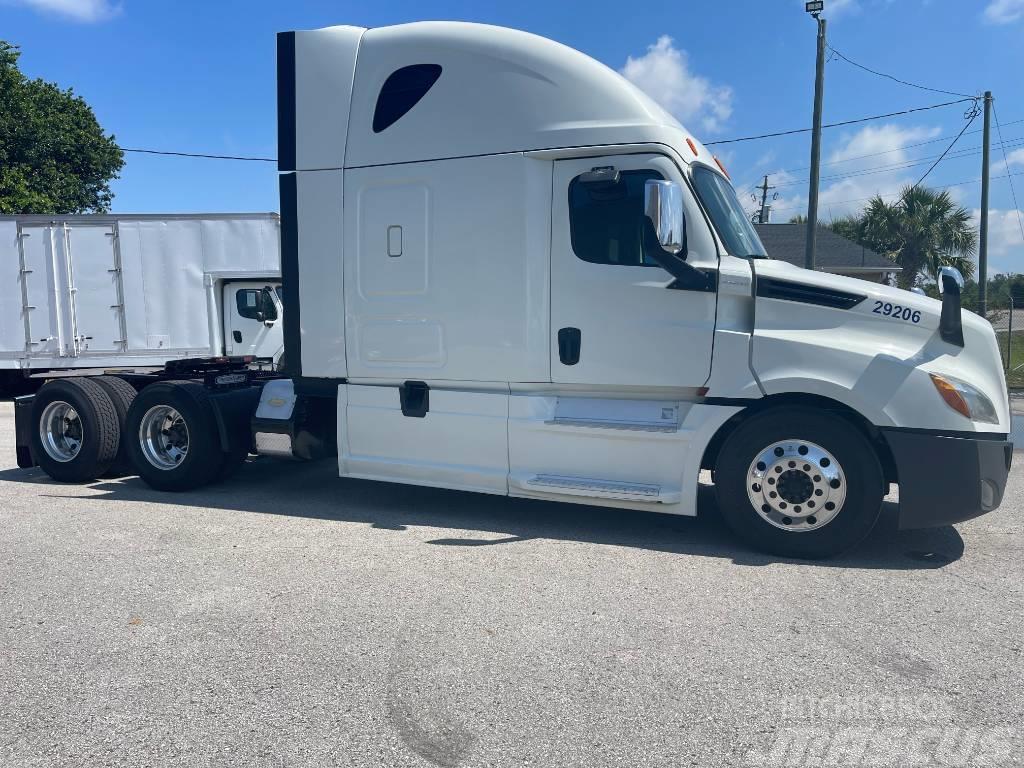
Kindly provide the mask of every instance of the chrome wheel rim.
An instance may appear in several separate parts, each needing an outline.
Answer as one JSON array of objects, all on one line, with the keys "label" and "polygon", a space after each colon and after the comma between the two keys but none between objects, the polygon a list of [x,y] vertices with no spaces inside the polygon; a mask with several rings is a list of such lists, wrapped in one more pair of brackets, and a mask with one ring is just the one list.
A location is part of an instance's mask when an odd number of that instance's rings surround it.
[{"label": "chrome wheel rim", "polygon": [[751,503],[761,518],[773,526],[787,532],[798,533],[819,530],[833,520],[841,511],[846,498],[847,479],[840,464],[831,453],[815,443],[796,439],[788,439],[770,444],[760,451],[751,463],[747,474],[747,492]]},{"label": "chrome wheel rim", "polygon": [[150,464],[160,470],[172,470],[181,464],[187,456],[189,448],[189,431],[184,419],[173,407],[160,405],[149,409],[144,415],[140,425],[139,438],[143,455]]},{"label": "chrome wheel rim", "polygon": [[39,423],[39,429],[42,447],[48,456],[57,462],[66,463],[71,461],[79,455],[83,440],[83,427],[79,415],[73,406],[63,401],[54,401],[45,407]]}]

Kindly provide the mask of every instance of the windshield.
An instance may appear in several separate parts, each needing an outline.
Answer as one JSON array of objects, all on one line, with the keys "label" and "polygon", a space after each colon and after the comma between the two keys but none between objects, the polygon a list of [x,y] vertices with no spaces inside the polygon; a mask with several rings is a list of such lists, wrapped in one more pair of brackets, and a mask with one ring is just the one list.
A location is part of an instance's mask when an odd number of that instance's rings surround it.
[{"label": "windshield", "polygon": [[755,230],[741,206],[733,188],[722,176],[707,167],[695,165],[692,171],[692,178],[698,194],[719,234],[729,254],[746,258],[763,258],[768,255]]}]

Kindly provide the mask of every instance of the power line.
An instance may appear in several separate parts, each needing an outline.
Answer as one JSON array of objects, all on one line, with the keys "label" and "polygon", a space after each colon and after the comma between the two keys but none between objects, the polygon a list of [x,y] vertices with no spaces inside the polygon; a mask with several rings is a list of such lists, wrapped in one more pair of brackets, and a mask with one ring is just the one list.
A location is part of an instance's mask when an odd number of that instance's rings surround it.
[{"label": "power line", "polygon": [[[195,153],[141,148],[119,147],[122,152],[178,157],[259,162],[277,162],[276,158],[250,156],[223,155],[208,153]],[[974,99],[965,99],[956,101],[881,115],[876,115],[838,123],[828,124],[822,127],[836,127],[906,114],[948,106]],[[822,163],[822,165],[830,165],[877,156],[942,141],[950,137],[940,137],[935,139],[908,145],[894,149]],[[704,143],[708,146],[809,132],[811,128],[807,128],[753,136]],[[1024,123],[1024,118],[1006,122],[1007,126]],[[803,167],[799,168],[786,169],[782,172],[793,172],[808,169]],[[968,133],[978,133],[977,129]]]},{"label": "power line", "polygon": [[[953,135],[949,135],[901,146],[892,149],[830,161],[821,163],[824,165],[832,165],[850,162],[856,160],[870,158],[914,148],[944,141],[951,139]],[[776,173],[788,173],[809,170],[809,167],[799,167],[795,168],[782,169]],[[1007,123],[1008,126],[1024,122],[1024,119],[1018,119]],[[981,128],[966,132],[966,135],[981,133]],[[980,145],[974,149],[981,149]],[[1011,139],[1012,142],[1018,139]]]},{"label": "power line", "polygon": [[[931,155],[917,158],[912,158],[895,163],[878,166],[873,166],[858,170],[821,177],[823,181],[835,181],[893,171],[904,170],[923,165],[934,159],[941,157],[941,155]],[[949,156],[950,159],[958,159],[970,157],[981,154],[981,149],[977,146],[956,151]],[[1009,149],[1024,146],[1024,136],[1019,139],[1012,139],[1005,144]],[[808,180],[795,180],[777,184],[778,187],[798,186],[807,184]]]},{"label": "power line", "polygon": [[971,98],[976,98],[968,94],[933,88],[904,80],[889,74],[872,69],[851,59],[830,45],[827,45],[831,52],[848,63],[874,75],[891,80],[900,84],[923,90],[947,95]]},{"label": "power line", "polygon": [[131,153],[137,153],[166,156],[187,157],[209,159],[264,162],[277,162],[276,158],[241,156],[219,155],[213,154],[155,150],[150,149],[118,147],[121,151]]},{"label": "power line", "polygon": [[[829,205],[839,205],[849,203],[860,202],[873,199],[875,197],[889,198],[890,197],[899,197],[903,192],[894,192],[890,193],[880,193],[867,197],[829,202]],[[940,190],[945,190],[953,187],[979,183],[982,181],[978,178],[944,185],[934,188]],[[1024,176],[1024,172],[1016,172],[1000,176],[996,176],[990,177],[994,180],[1012,177]],[[775,209],[775,211],[802,210],[803,206],[788,206]]]},{"label": "power line", "polygon": [[[822,128],[829,128],[838,127],[860,123],[940,108],[966,102],[977,102],[973,96],[948,102],[922,107],[915,108],[884,114],[870,116],[823,125]],[[811,132],[813,128],[801,128],[752,136],[735,138],[705,143],[705,146],[712,146],[742,142]]]},{"label": "power line", "polygon": [[1022,215],[1016,197],[1015,189],[1009,167],[1008,157],[1006,151],[1006,144],[1003,139],[994,100],[992,106],[1001,148],[1004,160],[1004,166],[1010,186],[1013,203],[1022,237],[1024,241],[1024,222],[1022,222]]},{"label": "power line", "polygon": [[911,189],[915,188],[921,184],[956,144],[977,117],[979,112],[976,102],[974,108],[971,113],[964,126],[942,154],[934,162],[920,179],[915,183]]}]

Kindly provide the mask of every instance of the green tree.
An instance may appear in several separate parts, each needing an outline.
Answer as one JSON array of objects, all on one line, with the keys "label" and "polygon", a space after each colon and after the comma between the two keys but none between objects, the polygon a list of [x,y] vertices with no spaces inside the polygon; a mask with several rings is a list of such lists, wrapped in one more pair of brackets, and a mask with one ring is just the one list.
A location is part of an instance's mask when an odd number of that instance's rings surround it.
[{"label": "green tree", "polygon": [[109,185],[123,167],[123,154],[112,136],[105,135],[92,110],[80,96],[40,79],[30,80],[18,68],[19,48],[0,39],[0,214],[32,213],[66,214],[108,211],[113,196]]},{"label": "green tree", "polygon": [[903,268],[898,275],[898,284],[905,289],[914,287],[922,275],[935,279],[940,266],[955,266],[967,279],[974,274],[973,254],[977,246],[977,234],[971,222],[971,214],[964,208],[956,205],[948,193],[917,187],[906,187],[896,201],[889,203],[877,196],[870,201],[861,216],[836,221],[832,226],[837,232],[893,260]]}]

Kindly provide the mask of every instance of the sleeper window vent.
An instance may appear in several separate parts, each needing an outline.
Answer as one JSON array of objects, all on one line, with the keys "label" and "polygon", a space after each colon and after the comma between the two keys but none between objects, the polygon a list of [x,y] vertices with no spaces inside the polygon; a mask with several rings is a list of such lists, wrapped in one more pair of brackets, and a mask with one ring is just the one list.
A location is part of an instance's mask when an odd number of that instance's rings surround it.
[{"label": "sleeper window vent", "polygon": [[418,64],[401,68],[392,73],[383,84],[375,108],[372,128],[375,133],[380,133],[396,122],[412,109],[430,89],[441,75],[442,66],[434,64]]}]

